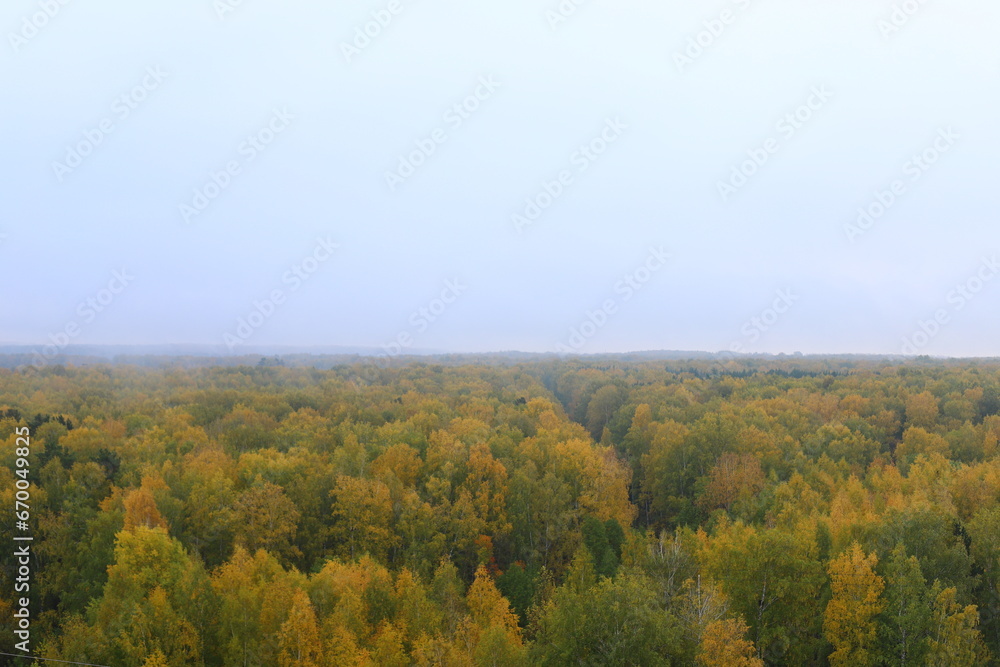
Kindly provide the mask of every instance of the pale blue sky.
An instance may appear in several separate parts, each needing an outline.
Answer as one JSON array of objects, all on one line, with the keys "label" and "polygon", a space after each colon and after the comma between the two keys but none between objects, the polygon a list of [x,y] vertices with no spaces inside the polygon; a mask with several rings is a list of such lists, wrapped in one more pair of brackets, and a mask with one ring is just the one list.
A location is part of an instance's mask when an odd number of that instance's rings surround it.
[{"label": "pale blue sky", "polygon": [[[559,2],[410,0],[337,3],[247,0],[223,13],[213,0],[154,3],[6,0],[0,10],[0,125],[5,129],[0,158],[0,343],[43,345],[69,329],[75,344],[231,343],[236,352],[261,344],[381,346],[401,339],[411,348],[462,351],[577,349],[586,352],[662,349],[831,352],[900,353],[906,336],[921,354],[1000,355],[997,332],[1000,279],[976,281],[993,275],[988,260],[1000,251],[996,197],[1000,96],[1000,6],[991,0],[806,2],[787,0],[669,3],[587,0],[554,28],[545,14]],[[844,230],[898,180],[905,190],[868,230]],[[385,174],[427,139],[435,152],[392,190]],[[718,185],[748,158],[748,150],[768,160],[724,202]],[[229,184],[197,216],[181,211],[231,162],[238,174],[216,177]],[[512,221],[564,171],[556,199],[528,226]],[[74,169],[53,166],[102,125],[114,128]],[[344,48],[374,14],[392,18],[349,63]],[[947,151],[923,171],[907,163],[950,129]],[[917,11],[891,33],[878,25],[904,4]],[[708,30],[700,56],[680,65],[676,54]],[[646,274],[651,249],[662,247],[671,259]],[[778,122],[798,110],[803,120],[793,134]],[[630,293],[621,281],[638,271],[641,289]],[[586,159],[579,148],[591,142],[604,153]],[[780,289],[795,298],[771,312]],[[451,109],[471,95],[464,118]],[[292,277],[306,261],[308,281]],[[114,270],[132,278],[110,285]],[[264,304],[277,289],[281,304]]]}]

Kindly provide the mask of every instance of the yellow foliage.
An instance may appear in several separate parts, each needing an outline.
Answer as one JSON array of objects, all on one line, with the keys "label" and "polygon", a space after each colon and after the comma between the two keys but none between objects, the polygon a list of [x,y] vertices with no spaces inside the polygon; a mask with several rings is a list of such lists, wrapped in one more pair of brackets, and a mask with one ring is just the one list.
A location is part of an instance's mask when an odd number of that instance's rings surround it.
[{"label": "yellow foliage", "polygon": [[906,401],[906,419],[908,425],[925,428],[932,428],[937,420],[939,409],[938,402],[935,396],[927,391],[921,393],[909,396]]},{"label": "yellow foliage", "polygon": [[124,529],[132,531],[141,526],[148,528],[158,528],[167,529],[167,524],[158,509],[152,494],[149,489],[144,486],[126,493],[123,500],[125,510]]},{"label": "yellow foliage", "polygon": [[475,579],[466,594],[466,600],[472,625],[468,629],[470,645],[474,646],[479,640],[483,632],[492,627],[497,627],[505,631],[516,645],[521,645],[521,635],[517,617],[512,610],[508,601],[497,589],[492,577],[483,564],[477,568]]},{"label": "yellow foliage", "polygon": [[412,487],[417,484],[422,464],[418,451],[404,443],[396,443],[387,448],[381,455],[371,463],[371,473],[384,481],[391,472],[404,487]]},{"label": "yellow foliage", "polygon": [[637,515],[637,509],[630,501],[628,493],[632,472],[617,456],[612,448],[596,446],[582,439],[570,439],[556,445],[554,458],[557,474],[571,481],[582,509],[602,521],[614,518],[623,526],[630,526]]},{"label": "yellow foliage", "polygon": [[853,539],[860,528],[874,523],[877,519],[874,509],[871,494],[853,474],[837,491],[830,508],[831,530],[836,545],[841,545]]},{"label": "yellow foliage", "polygon": [[988,663],[988,653],[978,629],[979,615],[976,605],[968,605],[963,608],[956,600],[956,588],[947,588],[940,591],[934,602],[933,625],[928,643],[929,650],[926,664],[930,667],[975,667]]},{"label": "yellow foliage", "polygon": [[855,541],[848,550],[830,562],[828,570],[832,595],[824,614],[824,633],[835,649],[829,659],[832,666],[861,667],[872,664],[871,650],[876,636],[875,618],[885,607],[880,597],[885,585],[883,579],[874,572],[878,557],[873,553],[866,556]]},{"label": "yellow foliage", "polygon": [[743,618],[712,621],[707,625],[703,633],[696,662],[703,667],[763,667],[764,663],[757,655],[753,642],[745,638],[749,628]]},{"label": "yellow foliage", "polygon": [[337,479],[335,488],[330,493],[334,497],[333,514],[336,520],[333,533],[342,545],[341,553],[352,559],[365,553],[381,559],[399,539],[392,529],[394,514],[389,488],[381,481],[351,477],[340,475]]},{"label": "yellow foliage", "polygon": [[281,651],[279,655],[279,667],[321,667],[323,658],[323,652],[315,612],[305,591],[299,590],[294,593],[293,603],[287,619],[282,625],[279,635],[279,644]]}]

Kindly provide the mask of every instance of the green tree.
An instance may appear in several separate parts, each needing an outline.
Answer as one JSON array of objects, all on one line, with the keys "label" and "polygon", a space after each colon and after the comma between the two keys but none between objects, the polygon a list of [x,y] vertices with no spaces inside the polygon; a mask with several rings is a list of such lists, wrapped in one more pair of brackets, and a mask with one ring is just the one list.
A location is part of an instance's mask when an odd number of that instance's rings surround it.
[{"label": "green tree", "polygon": [[649,579],[637,571],[621,572],[614,580],[606,578],[582,591],[571,580],[559,588],[543,613],[540,630],[532,647],[531,659],[534,664],[547,665],[670,665],[675,655],[680,654],[680,642],[676,619],[664,607],[656,595]]},{"label": "green tree", "polygon": [[917,559],[907,555],[904,545],[897,545],[888,560],[884,561],[885,589],[885,608],[878,618],[878,652],[884,664],[902,667],[924,664],[927,647],[927,633],[930,627],[931,611],[927,595],[926,584]]},{"label": "green tree", "polygon": [[612,546],[608,538],[606,525],[591,516],[584,518],[582,526],[583,543],[589,551],[595,565],[595,569],[598,575],[608,577],[613,577],[619,566],[619,555]]},{"label": "green tree", "polygon": [[811,662],[820,649],[818,637],[821,633],[822,615],[822,587],[826,577],[816,556],[813,532],[800,531],[792,533],[776,529],[756,529],[744,526],[739,522],[732,524],[722,522],[711,540],[706,540],[699,557],[705,575],[721,584],[735,612],[748,620],[759,657],[770,661],[800,664]]},{"label": "green tree", "polygon": [[496,586],[510,602],[512,608],[518,616],[522,627],[527,624],[528,610],[535,596],[538,579],[537,571],[526,570],[520,562],[514,562],[507,570],[497,577]]}]

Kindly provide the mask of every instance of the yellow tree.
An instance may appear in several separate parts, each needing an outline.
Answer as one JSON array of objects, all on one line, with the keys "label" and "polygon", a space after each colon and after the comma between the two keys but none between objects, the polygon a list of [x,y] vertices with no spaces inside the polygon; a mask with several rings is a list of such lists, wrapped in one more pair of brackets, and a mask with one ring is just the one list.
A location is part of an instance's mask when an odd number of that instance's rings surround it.
[{"label": "yellow tree", "polygon": [[370,468],[373,475],[385,482],[392,474],[405,488],[414,487],[417,483],[423,463],[417,450],[404,443],[396,443],[387,448],[381,455],[372,462]]},{"label": "yellow tree", "polygon": [[212,578],[212,585],[219,597],[218,617],[220,622],[218,643],[230,659],[238,663],[248,662],[251,656],[258,652],[261,639],[261,633],[259,623],[259,592],[254,578],[253,559],[242,546],[237,545],[230,560],[214,572]]},{"label": "yellow tree", "polygon": [[412,657],[415,667],[469,667],[470,663],[469,657],[463,653],[461,649],[456,643],[441,636],[432,637],[427,635],[423,635],[413,643]]},{"label": "yellow tree", "polygon": [[132,490],[124,496],[123,502],[125,510],[124,529],[133,532],[139,525],[148,528],[160,528],[167,529],[167,525],[159,511],[152,494],[144,484],[138,489]]},{"label": "yellow tree", "polygon": [[553,463],[556,474],[568,483],[581,509],[602,521],[615,518],[622,527],[631,525],[638,511],[628,498],[632,472],[617,456],[613,448],[596,446],[583,439],[574,438],[557,444],[554,449]]},{"label": "yellow tree", "polygon": [[163,652],[158,649],[148,656],[142,666],[143,667],[169,667],[169,664]]},{"label": "yellow tree", "polygon": [[873,571],[878,559],[874,553],[866,556],[856,541],[848,550],[830,562],[828,570],[831,581],[832,597],[827,606],[824,615],[824,633],[835,649],[829,659],[834,667],[839,665],[861,667],[872,664],[871,650],[876,636],[876,626],[873,619],[885,608],[880,596],[884,588],[884,580]]},{"label": "yellow tree", "polygon": [[234,664],[248,664],[256,659],[266,664],[276,664],[280,652],[279,637],[295,603],[295,594],[305,583],[305,577],[294,570],[286,572],[275,558],[262,549],[252,556],[238,544],[231,559],[213,573],[211,584],[218,597],[218,644]]},{"label": "yellow tree", "polygon": [[320,667],[323,663],[323,649],[314,609],[306,593],[300,589],[295,592],[292,606],[287,619],[282,625],[279,635],[279,644],[280,648],[279,661],[280,667]]},{"label": "yellow tree", "polygon": [[201,661],[201,641],[195,628],[182,612],[182,602],[196,592],[189,590],[194,565],[181,544],[168,536],[165,530],[138,525],[133,531],[120,531],[116,537],[115,561],[108,569],[108,578],[102,599],[93,603],[93,615],[100,630],[109,640],[113,664],[138,664],[157,650],[163,651],[169,665],[195,664]]},{"label": "yellow tree", "polygon": [[322,570],[310,579],[310,597],[319,616],[327,620],[334,618],[337,624],[349,631],[360,640],[367,639],[374,630],[373,623],[391,614],[385,612],[386,606],[394,603],[391,587],[391,576],[385,568],[369,556],[363,556],[355,563],[344,564],[337,561],[328,561]]},{"label": "yellow tree", "polygon": [[703,579],[700,575],[695,579],[686,579],[678,597],[678,616],[687,645],[697,647],[696,660],[698,664],[712,667],[725,665],[764,666],[757,656],[757,650],[752,641],[744,640],[749,628],[741,616],[728,620],[729,603],[721,587],[709,579]]},{"label": "yellow tree", "polygon": [[528,664],[527,659],[527,651],[523,646],[512,641],[509,634],[496,625],[486,631],[475,648],[472,656],[474,667],[524,667]]},{"label": "yellow tree", "polygon": [[411,664],[404,647],[404,635],[391,621],[384,621],[380,626],[372,641],[373,648],[371,658],[381,667],[406,667]]},{"label": "yellow tree", "polygon": [[485,634],[493,628],[498,628],[505,633],[510,644],[517,647],[521,646],[521,635],[516,614],[512,610],[508,601],[498,590],[485,565],[479,565],[475,578],[466,595],[469,617],[464,621],[461,633],[465,639],[469,652],[473,651]]},{"label": "yellow tree", "polygon": [[222,449],[220,445],[214,448],[205,448],[184,457],[184,465],[179,482],[173,486],[185,500],[183,508],[183,531],[186,542],[193,545],[205,560],[207,565],[216,566],[225,560],[232,538],[234,523],[233,505],[235,500],[234,484],[235,463]]},{"label": "yellow tree", "polygon": [[[63,624],[61,636],[45,639],[37,651],[40,656],[51,661],[57,660],[106,664],[110,661],[108,638],[99,626],[91,626],[82,617],[74,615],[67,618]],[[0,613],[6,614],[5,618],[10,618],[12,610],[9,605],[0,605]]]},{"label": "yellow tree", "polygon": [[756,656],[756,649],[752,641],[745,639],[749,628],[742,618],[712,621],[705,627],[700,644],[700,651],[697,657],[697,663],[703,667],[764,667],[763,661]]},{"label": "yellow tree", "polygon": [[988,653],[978,629],[979,615],[976,605],[969,605],[963,608],[956,600],[956,588],[948,588],[938,591],[940,585],[936,583],[932,594],[936,594],[933,611],[931,636],[928,641],[927,665],[934,667],[972,667],[988,663]]},{"label": "yellow tree", "polygon": [[765,487],[765,478],[759,459],[753,454],[737,454],[729,452],[721,455],[709,474],[709,480],[704,493],[700,499],[700,504],[708,510],[712,510],[721,507],[729,512],[736,501],[744,501],[759,493]]},{"label": "yellow tree", "polygon": [[936,453],[948,458],[950,457],[950,447],[948,441],[939,435],[919,427],[914,426],[909,428],[904,432],[902,440],[897,447],[895,453],[896,461],[902,472],[906,473],[919,454],[928,455]]},{"label": "yellow tree", "polygon": [[294,503],[280,486],[267,482],[252,486],[241,493],[233,508],[236,524],[237,539],[251,554],[262,548],[272,553],[288,557],[301,555],[294,543],[300,512]]},{"label": "yellow tree", "polygon": [[324,621],[324,631],[327,661],[328,665],[340,667],[370,667],[374,664],[369,659],[368,652],[359,647],[355,635],[348,629],[336,623],[336,619],[332,615]]},{"label": "yellow tree", "polygon": [[[703,643],[708,626],[722,620],[728,615],[729,603],[721,587],[711,580],[698,575],[696,579],[685,580],[676,599],[675,606],[681,630],[688,646],[697,647]],[[716,633],[723,628],[716,628]]]},{"label": "yellow tree", "polygon": [[487,445],[482,444],[471,447],[468,463],[468,475],[461,488],[468,491],[472,505],[478,517],[484,522],[487,533],[495,538],[504,536],[510,532],[511,526],[506,514],[507,471],[503,464],[492,456]]},{"label": "yellow tree", "polygon": [[938,402],[935,396],[927,391],[921,393],[909,396],[906,400],[906,418],[908,426],[913,426],[925,428],[933,428],[937,420],[939,409]]},{"label": "yellow tree", "polygon": [[341,553],[352,559],[366,552],[380,560],[385,558],[389,550],[399,540],[392,529],[394,514],[389,488],[381,481],[343,476],[338,476],[335,488],[331,491],[334,501],[332,509],[336,522],[333,533],[341,544]]},{"label": "yellow tree", "polygon": [[396,575],[395,592],[397,603],[397,622],[405,628],[407,637],[410,641],[415,641],[421,634],[433,635],[438,633],[443,623],[443,613],[430,599],[427,589],[417,576],[405,567]]}]

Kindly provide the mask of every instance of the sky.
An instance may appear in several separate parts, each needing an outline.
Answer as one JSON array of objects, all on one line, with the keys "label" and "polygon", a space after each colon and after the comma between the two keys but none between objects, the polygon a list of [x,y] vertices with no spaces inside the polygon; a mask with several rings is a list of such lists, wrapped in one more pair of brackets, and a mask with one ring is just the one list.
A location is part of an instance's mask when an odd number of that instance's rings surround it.
[{"label": "sky", "polygon": [[370,0],[331,4],[301,0],[184,0],[168,3],[126,3],[108,0],[4,0],[0,19],[0,342],[56,352],[74,344],[218,344],[236,355],[266,345],[372,347],[391,355],[423,350],[587,353],[666,350],[1000,356],[997,189],[1000,91],[1000,6],[993,0],[905,0],[654,2],[646,0]]}]

